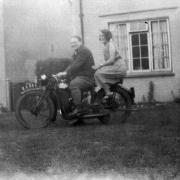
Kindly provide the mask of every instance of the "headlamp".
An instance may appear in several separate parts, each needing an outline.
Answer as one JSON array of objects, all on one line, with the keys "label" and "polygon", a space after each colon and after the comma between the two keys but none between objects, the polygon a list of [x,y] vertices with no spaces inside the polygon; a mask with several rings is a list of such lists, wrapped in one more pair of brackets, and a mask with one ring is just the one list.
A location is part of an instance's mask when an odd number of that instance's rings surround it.
[{"label": "headlamp", "polygon": [[47,76],[44,74],[45,75],[41,75],[41,79],[44,80],[46,80]]}]

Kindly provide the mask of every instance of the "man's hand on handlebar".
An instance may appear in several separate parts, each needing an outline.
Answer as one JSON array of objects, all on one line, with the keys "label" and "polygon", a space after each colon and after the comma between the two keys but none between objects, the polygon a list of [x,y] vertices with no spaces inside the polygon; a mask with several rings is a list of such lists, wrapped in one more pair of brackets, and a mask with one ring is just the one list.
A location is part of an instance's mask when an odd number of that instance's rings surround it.
[{"label": "man's hand on handlebar", "polygon": [[67,74],[67,72],[63,71],[65,72],[60,72],[55,75],[58,77],[60,77],[68,75]]}]

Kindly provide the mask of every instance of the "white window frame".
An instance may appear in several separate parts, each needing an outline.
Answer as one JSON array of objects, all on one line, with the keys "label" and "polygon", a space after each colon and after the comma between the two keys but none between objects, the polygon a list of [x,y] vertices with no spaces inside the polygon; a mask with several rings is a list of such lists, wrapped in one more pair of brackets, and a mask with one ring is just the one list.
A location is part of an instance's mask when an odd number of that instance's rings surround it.
[{"label": "white window frame", "polygon": [[[156,18],[149,19],[145,19],[133,20],[136,21],[144,21],[148,23],[148,30],[146,31],[138,31],[130,32],[130,23],[133,21],[129,21],[125,22],[126,21],[120,22],[110,22],[107,24],[126,24],[127,30],[127,35],[128,53],[127,51],[128,57],[128,65],[129,65],[127,73],[129,74],[133,73],[145,73],[162,72],[172,72],[172,62],[171,45],[170,30],[169,17],[158,17]],[[167,26],[168,39],[169,53],[169,68],[163,69],[153,69],[153,64],[152,43],[152,39],[151,22],[154,21],[159,21],[161,20],[166,20]],[[133,60],[132,53],[131,34],[135,33],[139,33],[137,32],[142,33],[147,32],[148,47],[149,59],[149,69],[145,70],[133,70]]]}]

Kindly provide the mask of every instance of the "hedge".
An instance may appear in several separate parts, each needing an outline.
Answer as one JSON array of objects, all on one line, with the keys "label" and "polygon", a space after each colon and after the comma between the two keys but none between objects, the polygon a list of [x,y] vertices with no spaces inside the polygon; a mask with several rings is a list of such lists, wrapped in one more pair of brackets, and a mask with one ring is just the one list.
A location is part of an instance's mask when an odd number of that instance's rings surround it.
[{"label": "hedge", "polygon": [[37,77],[40,77],[40,75],[45,74],[49,75],[52,74],[53,74],[64,71],[71,62],[72,60],[68,58],[49,58],[45,60],[41,60],[37,61],[36,66],[35,73]]}]

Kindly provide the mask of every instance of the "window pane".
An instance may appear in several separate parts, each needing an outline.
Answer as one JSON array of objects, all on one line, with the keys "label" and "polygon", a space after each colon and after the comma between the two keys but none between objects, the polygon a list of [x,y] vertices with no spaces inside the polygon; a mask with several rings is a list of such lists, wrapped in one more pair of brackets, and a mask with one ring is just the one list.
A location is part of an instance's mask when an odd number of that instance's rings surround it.
[{"label": "window pane", "polygon": [[138,70],[141,69],[140,64],[140,59],[133,59],[133,68],[134,70]]},{"label": "window pane", "polygon": [[163,32],[167,33],[167,21],[165,20],[160,20],[159,23],[160,27],[160,31],[163,33]]},{"label": "window pane", "polygon": [[132,36],[132,50],[133,66],[133,70],[146,70],[150,68],[149,65],[149,60],[148,43],[148,38],[147,33],[143,32],[145,33],[140,32],[138,33],[130,35]]},{"label": "window pane", "polygon": [[148,69],[149,69],[149,59],[147,58],[142,58],[142,69],[145,69],[143,70]]},{"label": "window pane", "polygon": [[167,20],[158,20],[156,21],[152,21],[151,24],[152,36],[153,54],[153,68],[158,70],[162,69],[166,69],[170,67],[169,52],[169,44],[168,35]]},{"label": "window pane", "polygon": [[141,46],[141,57],[148,57],[148,46]]},{"label": "window pane", "polygon": [[133,47],[133,58],[140,57],[140,48],[138,47]]},{"label": "window pane", "polygon": [[139,45],[139,35],[138,34],[134,34],[133,36],[132,34],[132,45]]},{"label": "window pane", "polygon": [[147,39],[147,34],[140,34],[140,41],[141,45],[147,45],[148,44]]},{"label": "window pane", "polygon": [[114,42],[116,46],[117,47],[119,52],[123,59],[125,59],[126,64],[128,69],[129,69],[128,64],[129,66],[129,55],[128,50],[129,52],[128,45],[128,39],[127,28],[126,24],[112,23],[114,24],[110,24],[109,28],[112,33]]}]

